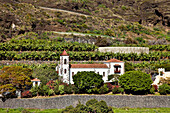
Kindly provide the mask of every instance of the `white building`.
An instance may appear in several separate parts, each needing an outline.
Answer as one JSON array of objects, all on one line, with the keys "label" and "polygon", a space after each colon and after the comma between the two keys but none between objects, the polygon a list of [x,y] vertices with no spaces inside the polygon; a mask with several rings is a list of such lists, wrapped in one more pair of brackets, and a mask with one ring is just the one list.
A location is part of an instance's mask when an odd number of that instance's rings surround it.
[{"label": "white building", "polygon": [[36,78],[32,80],[31,81],[33,85],[34,88],[36,85],[39,86],[41,82],[39,79]]},{"label": "white building", "polygon": [[169,77],[170,77],[170,72],[165,72],[165,69],[163,68],[159,68],[158,70],[158,74],[160,75],[157,75],[153,83],[151,84],[154,85],[158,85],[159,87],[159,83],[161,79],[161,78],[165,79]]},{"label": "white building", "polygon": [[105,82],[110,82],[112,81],[108,81],[108,75],[114,74],[118,74],[120,75],[124,74],[124,62],[116,59],[112,59],[105,62],[103,63],[105,64],[69,64],[69,56],[66,52],[65,49],[64,51],[60,56],[60,63],[56,68],[56,70],[61,78],[62,78],[63,82],[68,83],[74,84],[72,75],[73,77],[77,72],[88,71],[94,71],[94,72],[99,74],[103,76],[104,83]]}]

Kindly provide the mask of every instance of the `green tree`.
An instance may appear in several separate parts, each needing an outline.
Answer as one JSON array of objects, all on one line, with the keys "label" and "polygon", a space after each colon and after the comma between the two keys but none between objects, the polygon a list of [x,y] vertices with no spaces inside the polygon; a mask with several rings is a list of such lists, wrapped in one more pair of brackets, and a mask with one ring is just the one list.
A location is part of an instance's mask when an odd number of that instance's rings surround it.
[{"label": "green tree", "polygon": [[20,66],[9,66],[2,68],[0,74],[0,91],[5,92],[7,91],[13,93],[17,90],[15,89],[18,89],[22,91],[29,87],[31,87],[32,83],[30,78],[32,74],[32,70],[28,68],[24,68]]},{"label": "green tree", "polygon": [[32,77],[33,76],[35,78],[36,78],[40,79],[43,85],[45,85],[49,80],[53,80],[58,79],[58,75],[55,70],[56,69],[52,69],[46,68],[48,69],[40,68],[35,68],[33,71]]},{"label": "green tree", "polygon": [[119,82],[120,85],[123,89],[124,87],[125,92],[129,94],[129,93],[134,94],[145,94],[149,93],[151,87],[152,81],[150,75],[142,72],[140,71],[129,71],[127,72],[121,76],[120,75]]},{"label": "green tree", "polygon": [[96,88],[100,88],[103,84],[104,81],[103,80],[101,75],[97,74],[94,72],[79,72],[73,76],[73,81],[75,86],[79,89],[80,93],[87,92],[85,93],[89,92],[87,93],[92,93],[92,89],[98,87]]}]

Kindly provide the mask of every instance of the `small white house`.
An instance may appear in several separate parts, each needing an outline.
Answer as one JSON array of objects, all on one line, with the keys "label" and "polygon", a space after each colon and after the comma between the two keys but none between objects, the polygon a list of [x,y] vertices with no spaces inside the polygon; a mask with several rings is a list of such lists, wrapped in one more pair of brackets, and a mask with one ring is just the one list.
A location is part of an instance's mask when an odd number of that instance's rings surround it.
[{"label": "small white house", "polygon": [[62,77],[63,81],[63,82],[68,83],[74,84],[73,80],[73,76],[78,72],[87,71],[94,71],[94,72],[99,74],[103,76],[103,79],[106,84],[106,82],[110,82],[112,81],[108,81],[108,75],[115,74],[121,75],[124,74],[124,62],[116,59],[112,59],[105,62],[103,63],[105,64],[69,64],[69,56],[66,52],[65,49],[64,51],[60,56],[60,64],[56,67],[56,71],[57,71],[60,77]]},{"label": "small white house", "polygon": [[33,87],[37,86],[35,85],[39,86],[41,82],[39,79],[36,78],[30,81],[33,83]]},{"label": "small white house", "polygon": [[163,68],[159,68],[158,71],[158,75],[157,75],[155,80],[154,81],[152,85],[159,85],[160,79],[162,78],[167,79],[165,78],[170,77],[170,72],[165,72],[165,69]]}]

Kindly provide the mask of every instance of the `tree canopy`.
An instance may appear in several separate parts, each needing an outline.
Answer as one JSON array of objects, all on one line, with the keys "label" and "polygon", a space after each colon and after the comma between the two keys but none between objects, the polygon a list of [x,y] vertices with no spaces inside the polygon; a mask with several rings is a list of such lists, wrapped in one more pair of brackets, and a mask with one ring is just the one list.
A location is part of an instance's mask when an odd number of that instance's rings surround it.
[{"label": "tree canopy", "polygon": [[150,75],[142,72],[140,71],[129,71],[127,72],[121,76],[120,75],[119,82],[121,87],[125,89],[125,92],[129,94],[129,93],[134,94],[145,94],[149,93],[151,87],[152,81]]},{"label": "tree canopy", "polygon": [[82,71],[84,72],[79,72],[73,76],[73,80],[74,84],[79,90],[79,91],[83,93],[84,92],[92,92],[92,89],[95,88],[100,88],[102,86],[104,81],[103,82],[102,75],[97,74],[94,72],[88,72]]},{"label": "tree canopy", "polygon": [[15,89],[23,90],[32,85],[30,77],[32,76],[32,70],[28,68],[24,68],[20,66],[8,66],[3,68],[2,67],[0,74],[0,92],[4,92],[9,91],[7,92],[15,93],[13,92],[17,90]]},{"label": "tree canopy", "polygon": [[32,74],[34,78],[37,78],[41,80],[41,83],[45,85],[48,81],[57,79],[58,78],[58,74],[56,73],[55,69],[51,69],[47,68],[48,69],[40,68],[36,68],[33,70],[33,74]]}]

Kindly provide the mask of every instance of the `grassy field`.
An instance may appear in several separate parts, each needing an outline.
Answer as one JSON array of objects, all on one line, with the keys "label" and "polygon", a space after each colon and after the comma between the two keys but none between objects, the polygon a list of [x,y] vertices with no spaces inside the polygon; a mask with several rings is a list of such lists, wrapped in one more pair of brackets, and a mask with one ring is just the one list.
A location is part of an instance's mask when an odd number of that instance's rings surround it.
[{"label": "grassy field", "polygon": [[[113,108],[114,112],[115,113],[170,113],[170,108]],[[41,109],[22,109],[24,108],[10,109],[0,108],[0,113],[30,113],[28,112],[33,113],[61,113],[62,109],[49,109],[45,110]]]}]

